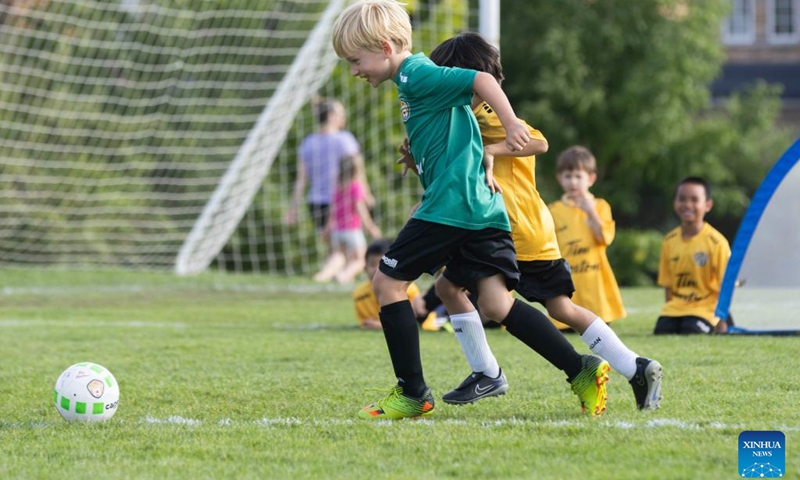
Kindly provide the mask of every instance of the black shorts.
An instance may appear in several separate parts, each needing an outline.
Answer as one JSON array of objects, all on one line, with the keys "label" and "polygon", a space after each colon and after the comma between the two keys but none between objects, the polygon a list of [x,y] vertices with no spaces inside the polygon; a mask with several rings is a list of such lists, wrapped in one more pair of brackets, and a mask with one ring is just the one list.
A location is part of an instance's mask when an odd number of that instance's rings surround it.
[{"label": "black shorts", "polygon": [[546,300],[565,295],[571,298],[575,290],[569,266],[565,259],[554,260],[522,261],[518,262],[521,275],[520,281],[515,290],[524,298],[530,302],[537,302],[544,305]]},{"label": "black shorts", "polygon": [[476,291],[477,280],[499,274],[503,274],[508,290],[513,290],[519,279],[515,249],[509,232],[493,228],[478,230],[470,230],[411,218],[403,228],[390,248],[383,257],[379,267],[381,272],[395,279],[406,281],[414,281],[424,273],[433,274],[443,266],[447,267],[444,274],[448,280],[471,291]]},{"label": "black shorts", "polygon": [[700,317],[694,316],[686,316],[676,317],[660,316],[657,321],[654,331],[654,335],[671,334],[708,334],[714,332],[714,327],[706,320]]},{"label": "black shorts", "polygon": [[329,215],[330,205],[328,204],[323,204],[309,203],[308,206],[309,212],[312,219],[317,230],[320,231],[324,230],[327,224]]}]

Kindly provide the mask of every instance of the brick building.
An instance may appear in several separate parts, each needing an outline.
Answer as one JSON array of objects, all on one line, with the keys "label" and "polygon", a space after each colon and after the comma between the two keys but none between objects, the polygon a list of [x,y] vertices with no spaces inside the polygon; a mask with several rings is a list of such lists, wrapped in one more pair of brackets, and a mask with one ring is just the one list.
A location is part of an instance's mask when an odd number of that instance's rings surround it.
[{"label": "brick building", "polygon": [[781,123],[790,127],[800,138],[800,0],[729,0],[732,4],[731,15],[723,22],[721,38],[726,49],[727,59],[720,77],[712,84],[712,92],[716,101],[723,101],[731,93],[759,79],[783,85]]}]

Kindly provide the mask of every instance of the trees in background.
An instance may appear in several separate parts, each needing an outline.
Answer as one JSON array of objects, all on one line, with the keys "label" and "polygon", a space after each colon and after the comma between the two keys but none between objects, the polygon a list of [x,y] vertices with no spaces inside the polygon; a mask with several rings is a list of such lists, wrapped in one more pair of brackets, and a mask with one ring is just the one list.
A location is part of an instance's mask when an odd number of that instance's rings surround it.
[{"label": "trees in background", "polygon": [[[560,150],[577,143],[589,147],[598,158],[599,180],[593,191],[611,203],[622,240],[628,245],[648,245],[645,252],[611,247],[609,255],[626,257],[619,264],[653,265],[654,230],[662,233],[678,224],[671,207],[675,184],[686,175],[704,176],[712,183],[715,207],[708,219],[732,240],[750,197],[771,165],[790,144],[790,136],[776,127],[780,87],[757,84],[721,105],[713,105],[709,87],[720,72],[725,53],[720,41],[720,25],[730,3],[723,0],[692,2],[684,0],[559,0],[531,0],[524,2],[503,3],[501,51],[506,78],[504,86],[521,116],[543,131],[550,142],[550,152],[537,161],[538,181],[544,198],[551,202],[561,194],[553,178],[555,160]],[[647,241],[624,238],[634,231],[643,231]]]}]

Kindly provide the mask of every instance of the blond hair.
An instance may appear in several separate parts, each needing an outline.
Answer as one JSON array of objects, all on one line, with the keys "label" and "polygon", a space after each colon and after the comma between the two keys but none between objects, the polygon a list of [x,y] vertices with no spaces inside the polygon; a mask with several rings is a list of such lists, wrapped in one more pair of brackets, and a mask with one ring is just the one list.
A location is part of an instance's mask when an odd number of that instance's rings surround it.
[{"label": "blond hair", "polygon": [[393,0],[361,0],[345,9],[339,16],[333,26],[332,39],[335,52],[341,58],[346,58],[359,51],[382,52],[382,41],[390,41],[401,51],[411,50],[412,44],[412,30],[409,15],[403,5]]},{"label": "blond hair", "polygon": [[596,159],[590,150],[582,146],[576,145],[564,150],[558,157],[556,163],[557,173],[575,170],[581,170],[591,174],[596,173]]}]

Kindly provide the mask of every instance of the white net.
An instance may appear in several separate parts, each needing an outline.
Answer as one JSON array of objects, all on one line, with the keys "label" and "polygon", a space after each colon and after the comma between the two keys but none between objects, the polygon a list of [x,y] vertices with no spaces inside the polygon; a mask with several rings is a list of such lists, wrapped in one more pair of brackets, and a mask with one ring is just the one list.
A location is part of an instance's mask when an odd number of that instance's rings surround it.
[{"label": "white net", "polygon": [[[313,96],[338,97],[348,108],[348,127],[360,142],[367,164],[369,181],[378,202],[372,214],[386,234],[395,234],[420,194],[415,178],[402,178],[392,159],[403,132],[392,87],[373,89],[351,76],[330,50],[329,26],[346,1],[300,0],[223,0],[195,2],[139,0],[75,1],[68,0],[0,1],[0,223],[0,265],[59,265],[71,267],[131,267],[195,272],[210,266],[226,270],[280,273],[307,273],[315,268],[324,250],[306,214],[294,228],[280,222],[290,200],[299,142],[316,128],[309,102]],[[439,41],[476,25],[477,17],[468,0],[408,2],[415,28],[415,50],[429,52]]]}]

